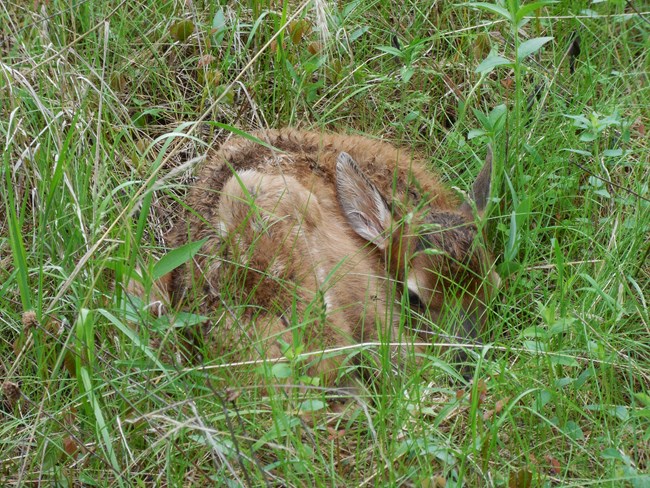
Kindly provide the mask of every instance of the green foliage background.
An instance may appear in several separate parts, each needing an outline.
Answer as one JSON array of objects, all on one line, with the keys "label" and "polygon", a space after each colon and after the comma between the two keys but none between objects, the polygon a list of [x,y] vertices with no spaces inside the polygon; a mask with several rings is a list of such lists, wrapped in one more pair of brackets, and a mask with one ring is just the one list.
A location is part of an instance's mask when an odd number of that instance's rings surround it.
[{"label": "green foliage background", "polygon": [[[110,486],[250,485],[317,486],[649,486],[650,418],[650,198],[649,99],[650,9],[640,1],[456,3],[435,0],[308,2],[258,0],[222,2],[190,1],[9,0],[0,6],[0,377],[3,383],[0,431],[0,481],[3,485]],[[195,166],[207,150],[234,132],[287,125],[373,135],[421,152],[450,184],[467,191],[482,162],[487,141],[494,147],[497,172],[487,230],[504,284],[492,308],[472,383],[459,382],[439,351],[413,376],[391,375],[364,390],[342,416],[333,411],[334,394],[320,389],[265,392],[250,384],[251,368],[222,367],[228,359],[206,355],[200,364],[184,364],[173,352],[182,330],[200,319],[190,313],[156,320],[121,286],[139,265],[147,288],[160,270],[153,263],[167,251],[159,248]],[[266,374],[268,381],[292,374],[296,352],[288,352],[289,365]]]}]

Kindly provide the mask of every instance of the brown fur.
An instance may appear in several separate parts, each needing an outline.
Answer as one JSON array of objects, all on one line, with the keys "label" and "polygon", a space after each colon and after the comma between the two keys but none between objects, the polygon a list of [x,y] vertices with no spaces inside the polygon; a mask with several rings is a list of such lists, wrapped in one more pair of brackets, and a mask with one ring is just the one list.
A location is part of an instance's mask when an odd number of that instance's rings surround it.
[{"label": "brown fur", "polygon": [[[346,226],[339,216],[327,211],[316,197],[290,176],[270,175],[247,169],[230,178],[222,189],[217,210],[217,232],[213,239],[219,250],[214,260],[211,255],[202,260],[207,266],[206,279],[212,290],[219,290],[226,286],[234,292],[236,302],[250,305],[264,312],[255,318],[255,327],[245,327],[231,335],[232,344],[223,349],[228,352],[247,344],[257,344],[257,352],[262,348],[264,357],[282,357],[276,339],[280,338],[291,345],[295,332],[301,335],[299,343],[307,346],[308,350],[323,349],[386,338],[396,330],[392,318],[399,315],[391,311],[383,272],[346,232],[332,232],[328,227],[336,224],[339,229]],[[332,384],[344,355],[319,361],[309,373],[324,375],[326,383]],[[303,330],[291,330],[292,314],[298,318],[298,325],[305,321],[310,325]],[[376,326],[385,324],[389,330],[378,330]],[[240,358],[250,359],[255,356],[240,354]]]},{"label": "brown fur", "polygon": [[[468,212],[416,156],[385,143],[362,137],[284,129],[261,132],[253,135],[281,151],[275,151],[243,138],[230,139],[204,163],[186,199],[189,208],[168,239],[171,246],[209,238],[193,262],[172,272],[170,288],[177,305],[197,284],[201,285],[204,312],[221,305],[223,292],[234,293],[235,302],[250,306],[242,320],[228,320],[216,325],[215,339],[226,352],[248,343],[257,344],[255,353],[268,357],[281,356],[275,339],[291,343],[290,316],[292,309],[300,322],[314,312],[314,304],[321,300],[321,311],[302,334],[308,348],[314,350],[398,335],[395,323],[399,316],[387,287],[385,273],[410,284],[435,321],[450,299],[446,290],[452,282],[459,283],[468,292],[458,300],[470,321],[466,334],[474,337],[484,295],[481,284],[485,273],[486,254],[473,248],[476,229]],[[382,197],[373,199],[390,212],[390,222],[381,222],[381,237],[371,240],[352,223],[351,211],[345,210],[348,177],[353,191],[357,183],[375,188]],[[311,372],[323,374],[330,383],[340,361],[330,359],[317,364]],[[343,151],[354,160],[347,173],[336,168]],[[369,206],[362,194],[352,205]],[[440,253],[423,253],[426,248],[437,248]],[[403,219],[408,212],[414,212],[411,219]]]}]

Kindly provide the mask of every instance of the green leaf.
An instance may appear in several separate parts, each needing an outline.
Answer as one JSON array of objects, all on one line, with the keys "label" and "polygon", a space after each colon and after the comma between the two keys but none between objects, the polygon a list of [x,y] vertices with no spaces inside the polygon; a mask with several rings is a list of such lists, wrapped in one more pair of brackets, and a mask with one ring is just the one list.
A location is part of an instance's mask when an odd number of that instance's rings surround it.
[{"label": "green leaf", "polygon": [[587,131],[583,133],[582,133],[580,137],[579,138],[580,141],[585,142],[589,142],[593,141],[598,137],[597,134],[591,131]]},{"label": "green leaf", "polygon": [[326,403],[320,400],[309,399],[304,401],[300,404],[298,408],[300,412],[312,412],[321,410],[326,407]]},{"label": "green leaf", "polygon": [[152,279],[157,280],[168,273],[190,260],[193,256],[197,254],[208,238],[197,241],[188,243],[173,250],[163,256],[155,265],[152,272]]},{"label": "green leaf", "polygon": [[548,349],[545,344],[542,343],[537,341],[523,341],[523,347],[532,352],[538,353],[542,353],[547,352]]},{"label": "green leaf", "polygon": [[540,327],[536,326],[532,326],[523,330],[520,334],[523,337],[540,339],[544,340],[548,338],[548,335],[546,330]]},{"label": "green leaf", "polygon": [[513,64],[510,60],[498,55],[495,53],[491,53],[484,61],[479,64],[475,71],[476,73],[485,74],[491,72],[495,68],[499,66],[505,65],[509,66]]},{"label": "green leaf", "polygon": [[617,448],[612,447],[608,447],[608,448],[601,452],[600,455],[603,459],[613,459],[617,461],[623,461],[623,456],[622,458],[620,451],[619,453]]},{"label": "green leaf", "polygon": [[191,434],[188,438],[200,445],[210,448],[210,449],[215,448],[217,451],[226,456],[233,456],[237,454],[233,441],[226,437],[216,436],[212,436],[208,439],[205,435]]},{"label": "green leaf", "polygon": [[293,436],[296,428],[301,424],[302,420],[294,416],[292,418],[285,415],[277,415],[274,419],[274,428],[268,429],[250,448],[252,452],[256,452],[263,446],[276,439],[282,439],[289,435]]},{"label": "green leaf", "polygon": [[520,44],[517,53],[517,58],[521,60],[538,51],[544,45],[555,38],[551,36],[547,37],[539,37],[528,40]]},{"label": "green leaf", "polygon": [[[16,207],[14,191],[10,190],[7,193],[5,208],[9,230],[9,237],[10,247],[13,254],[15,268],[18,273],[17,278],[23,309],[24,311],[32,310],[31,292],[31,288],[29,284],[29,268],[27,262],[27,256],[26,249],[23,239],[22,220],[19,215]],[[9,159],[10,151],[4,151],[5,168],[4,168],[6,188],[13,189],[13,184],[11,180],[12,171],[10,170]],[[59,160],[58,164],[63,164],[62,160]]]},{"label": "green leaf", "polygon": [[594,370],[590,368],[588,368],[583,371],[574,382],[573,386],[577,390],[582,388],[587,381],[587,380],[593,376],[594,376]]},{"label": "green leaf", "polygon": [[619,148],[614,148],[616,149],[608,149],[603,151],[603,156],[608,157],[619,157],[623,155],[623,150]]},{"label": "green leaf", "polygon": [[568,435],[572,439],[576,441],[584,439],[584,434],[581,428],[576,422],[572,421],[567,421],[564,429],[564,433]]},{"label": "green leaf", "polygon": [[349,34],[349,42],[353,42],[367,32],[370,28],[370,27],[366,25],[367,26],[362,26],[356,29]]},{"label": "green leaf", "polygon": [[535,408],[538,412],[545,407],[553,398],[553,394],[547,390],[542,390],[537,393]]},{"label": "green leaf", "polygon": [[608,409],[607,412],[611,415],[619,419],[619,420],[626,421],[629,419],[629,412],[627,407],[620,405],[616,405],[618,406],[613,406]]},{"label": "green leaf", "polygon": [[573,120],[574,121],[573,125],[580,128],[586,129],[591,127],[591,121],[583,115],[576,115],[564,114],[564,116]]},{"label": "green leaf", "polygon": [[483,2],[473,2],[471,3],[466,3],[461,5],[468,6],[474,8],[478,8],[484,10],[494,13],[502,17],[512,23],[512,17],[510,12],[505,8],[494,4]]},{"label": "green leaf", "polygon": [[573,367],[577,367],[580,365],[575,358],[567,356],[550,356],[550,361],[552,364]]},{"label": "green leaf", "polygon": [[492,126],[489,117],[488,117],[479,110],[477,109],[473,109],[473,111],[476,117],[484,129],[488,131],[492,129]]},{"label": "green leaf", "polygon": [[488,133],[484,130],[480,129],[474,129],[470,130],[467,136],[467,139],[470,140],[474,139],[474,138],[482,136],[487,134]]},{"label": "green leaf", "polygon": [[633,418],[634,417],[648,419],[650,419],[650,409],[646,408],[647,409],[635,410],[632,413]]},{"label": "green leaf", "polygon": [[592,153],[588,151],[575,149],[564,148],[560,150],[563,151],[565,151],[581,155],[591,157],[592,155]]},{"label": "green leaf", "polygon": [[223,29],[226,25],[226,22],[224,13],[222,8],[221,8],[219,9],[218,9],[213,18],[212,24],[212,28],[216,31]]},{"label": "green leaf", "polygon": [[164,323],[169,327],[179,328],[190,327],[204,323],[209,320],[209,317],[191,313],[185,312],[176,312],[173,318],[173,321],[170,325],[169,321],[169,317],[160,317],[164,319]]},{"label": "green leaf", "polygon": [[507,108],[505,104],[501,104],[494,107],[489,113],[488,118],[493,129],[497,130],[502,127],[505,121],[505,117],[507,113]]},{"label": "green leaf", "polygon": [[223,9],[220,8],[215,14],[213,18],[212,24],[212,28],[211,32],[213,36],[214,43],[217,45],[221,43],[227,31],[226,26],[226,21]]},{"label": "green leaf", "polygon": [[601,452],[601,456],[603,459],[607,459],[623,461],[623,458],[620,453],[616,448],[606,448]]},{"label": "green leaf", "polygon": [[518,203],[516,207],[516,215],[517,227],[522,228],[528,219],[531,214],[532,208],[532,200],[528,195]]},{"label": "green leaf", "polygon": [[272,376],[279,379],[284,379],[289,378],[292,374],[292,370],[290,366],[286,363],[277,363],[272,366],[271,371]]},{"label": "green leaf", "polygon": [[320,387],[320,378],[318,377],[312,377],[304,375],[299,377],[299,382],[305,385],[318,387],[319,385]]},{"label": "green leaf", "polygon": [[443,250],[432,247],[428,247],[430,248],[426,248],[419,252],[421,253],[419,254],[433,256],[438,256],[438,255],[442,256],[446,256],[447,252]]},{"label": "green leaf", "polygon": [[150,122],[152,118],[158,116],[163,109],[157,108],[152,108],[136,113],[132,118],[133,124],[139,128],[144,128]]},{"label": "green leaf", "polygon": [[409,66],[403,66],[400,71],[401,76],[404,83],[408,83],[415,72],[415,69]]},{"label": "green leaf", "polygon": [[404,123],[409,123],[415,120],[420,116],[420,112],[416,110],[410,112],[406,115],[404,119]]},{"label": "green leaf", "polygon": [[84,366],[80,370],[80,378],[84,388],[84,392],[90,402],[95,419],[95,423],[96,435],[102,438],[103,444],[102,446],[111,463],[112,467],[117,470],[121,470],[115,451],[110,433],[111,431],[109,424],[106,422],[98,396],[96,394],[88,368]]},{"label": "green leaf", "polygon": [[508,241],[504,250],[504,261],[514,261],[515,258],[518,251],[519,243],[520,239],[518,235],[518,221],[516,211],[512,211],[510,221],[509,237]]},{"label": "green leaf", "polygon": [[549,329],[549,335],[552,336],[565,333],[570,331],[573,325],[576,321],[576,319],[568,317],[563,317],[565,318],[560,318],[556,321],[553,324]]},{"label": "green leaf", "polygon": [[377,49],[381,51],[392,55],[400,59],[403,55],[402,51],[398,49],[391,46],[378,46]]}]

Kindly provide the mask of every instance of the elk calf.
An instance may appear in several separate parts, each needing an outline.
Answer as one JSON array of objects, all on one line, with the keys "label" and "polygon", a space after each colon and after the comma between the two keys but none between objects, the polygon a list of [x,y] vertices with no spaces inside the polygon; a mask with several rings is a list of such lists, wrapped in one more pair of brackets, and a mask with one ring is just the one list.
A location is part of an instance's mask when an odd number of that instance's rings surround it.
[{"label": "elk calf", "polygon": [[[391,145],[362,137],[284,129],[255,133],[267,146],[242,138],[233,138],[207,159],[186,198],[189,209],[177,223],[168,241],[173,246],[207,238],[201,252],[193,261],[174,271],[168,281],[174,303],[178,304],[198,286],[203,313],[223,306],[224,295],[229,294],[232,301],[248,308],[242,320],[227,320],[215,325],[212,339],[225,351],[252,346],[242,357],[280,357],[277,339],[290,343],[298,331],[310,351],[372,340],[403,340],[398,331],[399,311],[391,292],[390,280],[398,281],[400,293],[408,294],[411,308],[439,325],[445,325],[462,338],[475,338],[483,320],[487,293],[497,285],[498,276],[490,272],[490,256],[476,242],[477,231],[472,210],[483,211],[489,197],[491,165],[489,156],[471,191],[473,202],[460,202],[420,160]],[[323,375],[325,383],[331,383],[341,362],[328,356],[313,366],[311,372]],[[427,337],[428,327],[418,329],[419,336]],[[301,331],[291,324],[302,324]]]}]

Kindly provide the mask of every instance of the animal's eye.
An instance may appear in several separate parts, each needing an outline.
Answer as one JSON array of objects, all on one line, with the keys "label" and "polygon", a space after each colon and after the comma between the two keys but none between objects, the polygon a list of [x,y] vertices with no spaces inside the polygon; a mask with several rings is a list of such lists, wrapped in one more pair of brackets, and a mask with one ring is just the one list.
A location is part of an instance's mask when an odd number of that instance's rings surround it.
[{"label": "animal's eye", "polygon": [[425,308],[420,298],[417,293],[413,292],[412,290],[408,290],[408,293],[409,303],[411,307],[421,308]]}]

